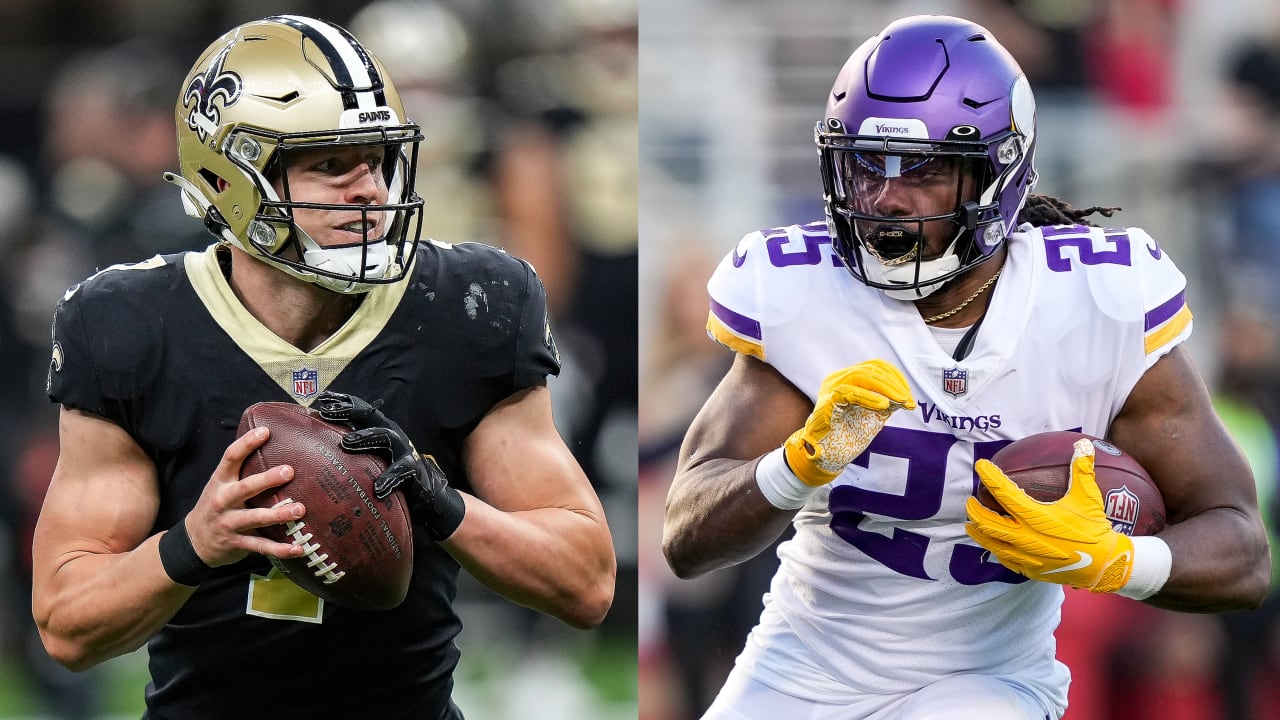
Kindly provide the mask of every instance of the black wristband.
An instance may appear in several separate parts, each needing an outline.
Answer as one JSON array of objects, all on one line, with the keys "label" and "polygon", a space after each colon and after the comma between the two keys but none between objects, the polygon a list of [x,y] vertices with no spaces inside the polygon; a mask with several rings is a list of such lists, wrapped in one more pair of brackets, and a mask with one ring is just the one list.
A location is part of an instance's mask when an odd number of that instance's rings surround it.
[{"label": "black wristband", "polygon": [[184,517],[160,537],[158,546],[161,563],[167,575],[175,582],[183,585],[196,587],[213,573],[213,568],[205,563],[195,551],[186,529]]},{"label": "black wristband", "polygon": [[424,524],[428,533],[432,540],[439,541],[448,539],[459,527],[465,515],[465,503],[461,494],[454,488],[446,486],[430,501],[429,508],[430,518]]}]

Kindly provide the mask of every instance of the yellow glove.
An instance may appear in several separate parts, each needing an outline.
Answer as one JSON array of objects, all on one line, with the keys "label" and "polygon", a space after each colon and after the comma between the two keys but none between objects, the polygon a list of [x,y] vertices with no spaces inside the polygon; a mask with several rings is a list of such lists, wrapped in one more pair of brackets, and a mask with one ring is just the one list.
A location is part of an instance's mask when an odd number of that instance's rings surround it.
[{"label": "yellow glove", "polygon": [[785,459],[792,472],[806,484],[815,487],[829,483],[851,462],[862,454],[893,412],[900,408],[915,409],[916,405],[904,375],[897,369],[883,360],[871,360],[831,373],[821,384],[815,406],[804,427],[792,434],[784,444]]},{"label": "yellow glove", "polygon": [[1069,488],[1062,498],[1048,504],[1031,498],[995,465],[986,459],[977,461],[975,468],[982,483],[1008,513],[1007,517],[989,509],[972,497],[968,499],[966,532],[980,545],[992,553],[1007,567],[1031,579],[1069,585],[1102,593],[1114,593],[1125,585],[1133,570],[1133,542],[1130,537],[1115,531],[1105,515],[1103,503],[1094,475],[1094,447],[1090,440],[1079,440],[1074,445]]}]

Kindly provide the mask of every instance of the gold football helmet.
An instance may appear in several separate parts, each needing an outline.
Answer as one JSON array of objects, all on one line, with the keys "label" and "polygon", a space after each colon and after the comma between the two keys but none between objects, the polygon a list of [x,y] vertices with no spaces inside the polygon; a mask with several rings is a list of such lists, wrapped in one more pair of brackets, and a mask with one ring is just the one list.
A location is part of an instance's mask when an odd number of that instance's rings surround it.
[{"label": "gold football helmet", "polygon": [[[358,293],[402,278],[412,262],[420,230],[421,199],[414,191],[419,144],[423,138],[419,126],[405,118],[402,103],[382,64],[351,34],[335,24],[300,16],[282,15],[244,24],[226,33],[205,50],[186,77],[176,108],[180,174],[166,173],[165,178],[181,188],[184,207],[218,237],[295,276],[337,292]],[[292,201],[283,168],[290,151],[355,145],[384,147],[383,171],[388,187],[387,204],[347,205]],[[322,247],[294,223],[294,209],[349,210],[355,208],[362,212],[364,241],[340,247]],[[371,226],[379,237],[369,237]],[[280,180],[280,193],[272,180]]]}]

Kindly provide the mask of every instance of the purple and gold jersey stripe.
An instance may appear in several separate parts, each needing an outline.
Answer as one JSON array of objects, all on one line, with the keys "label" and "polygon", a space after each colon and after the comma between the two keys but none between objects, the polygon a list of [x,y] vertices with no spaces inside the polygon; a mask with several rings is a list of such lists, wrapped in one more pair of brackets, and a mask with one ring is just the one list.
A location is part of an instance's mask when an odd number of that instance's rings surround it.
[{"label": "purple and gold jersey stripe", "polygon": [[1171,298],[1145,314],[1145,331],[1149,332],[1175,315],[1186,305],[1185,296],[1185,291],[1180,291]]},{"label": "purple and gold jersey stripe", "polygon": [[755,357],[761,360],[765,359],[760,325],[757,321],[728,309],[712,299],[708,316],[707,329],[709,336],[714,340],[738,353]]},{"label": "purple and gold jersey stripe", "polygon": [[1181,291],[1166,301],[1145,314],[1145,352],[1149,354],[1165,345],[1182,334],[1190,324],[1193,317],[1185,298],[1185,291]]}]

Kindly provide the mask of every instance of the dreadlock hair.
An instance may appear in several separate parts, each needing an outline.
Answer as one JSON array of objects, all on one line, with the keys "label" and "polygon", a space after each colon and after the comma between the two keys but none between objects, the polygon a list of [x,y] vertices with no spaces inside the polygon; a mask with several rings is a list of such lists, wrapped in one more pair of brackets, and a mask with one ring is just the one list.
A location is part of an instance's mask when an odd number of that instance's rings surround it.
[{"label": "dreadlock hair", "polygon": [[1079,225],[1096,226],[1084,218],[1096,213],[1109,218],[1122,208],[1114,207],[1094,206],[1082,209],[1075,208],[1068,203],[1053,196],[1033,194],[1029,196],[1018,217],[1019,224],[1028,223],[1036,227],[1056,225]]}]

